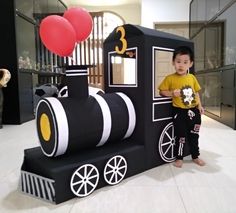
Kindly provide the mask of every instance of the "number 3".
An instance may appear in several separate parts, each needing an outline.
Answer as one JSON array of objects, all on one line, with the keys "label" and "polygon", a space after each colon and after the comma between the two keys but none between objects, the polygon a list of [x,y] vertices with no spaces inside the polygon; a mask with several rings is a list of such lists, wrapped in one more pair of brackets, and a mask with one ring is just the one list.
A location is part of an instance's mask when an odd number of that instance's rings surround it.
[{"label": "number 3", "polygon": [[115,51],[119,54],[123,54],[127,48],[127,42],[125,38],[124,39],[125,35],[125,31],[124,27],[121,26],[117,28],[116,32],[117,34],[120,30],[121,36],[119,40],[122,42],[122,47],[120,50],[119,48],[116,44],[115,49]]}]

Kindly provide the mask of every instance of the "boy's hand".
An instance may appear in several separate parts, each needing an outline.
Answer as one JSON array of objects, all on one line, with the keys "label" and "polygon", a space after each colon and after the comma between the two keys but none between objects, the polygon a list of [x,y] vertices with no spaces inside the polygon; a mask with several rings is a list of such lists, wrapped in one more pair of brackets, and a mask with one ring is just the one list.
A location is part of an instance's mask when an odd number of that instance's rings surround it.
[{"label": "boy's hand", "polygon": [[198,106],[198,108],[200,112],[200,114],[204,114],[204,110],[205,111],[203,107],[202,106]]},{"label": "boy's hand", "polygon": [[172,91],[172,96],[175,97],[180,97],[181,95],[180,89],[176,89]]}]

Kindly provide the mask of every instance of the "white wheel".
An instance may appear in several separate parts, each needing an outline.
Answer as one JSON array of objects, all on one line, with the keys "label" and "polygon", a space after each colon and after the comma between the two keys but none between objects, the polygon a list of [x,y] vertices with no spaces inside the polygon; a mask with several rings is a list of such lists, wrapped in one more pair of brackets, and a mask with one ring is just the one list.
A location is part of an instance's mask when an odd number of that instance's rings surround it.
[{"label": "white wheel", "polygon": [[174,151],[175,142],[174,129],[173,123],[171,122],[164,128],[161,134],[159,141],[159,152],[162,159],[166,162],[172,162],[175,160]]},{"label": "white wheel", "polygon": [[106,164],[104,170],[104,178],[106,182],[110,185],[114,185],[119,183],[119,182],[123,180],[127,171],[127,163],[124,157],[119,155],[112,157]]},{"label": "white wheel", "polygon": [[98,183],[99,178],[99,174],[98,170],[94,165],[90,164],[85,164],[78,168],[73,174],[71,178],[70,185],[72,191],[75,195],[79,197],[83,197],[87,196],[92,193],[95,189]]}]

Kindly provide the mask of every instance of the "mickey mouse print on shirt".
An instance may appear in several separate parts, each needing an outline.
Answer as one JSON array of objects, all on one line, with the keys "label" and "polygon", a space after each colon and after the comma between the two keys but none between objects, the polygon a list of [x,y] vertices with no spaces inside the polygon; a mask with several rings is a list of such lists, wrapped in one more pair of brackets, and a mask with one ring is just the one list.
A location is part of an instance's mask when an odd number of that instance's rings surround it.
[{"label": "mickey mouse print on shirt", "polygon": [[181,97],[182,101],[185,106],[189,106],[197,102],[195,100],[195,95],[192,88],[189,86],[183,86],[185,87],[181,88]]}]

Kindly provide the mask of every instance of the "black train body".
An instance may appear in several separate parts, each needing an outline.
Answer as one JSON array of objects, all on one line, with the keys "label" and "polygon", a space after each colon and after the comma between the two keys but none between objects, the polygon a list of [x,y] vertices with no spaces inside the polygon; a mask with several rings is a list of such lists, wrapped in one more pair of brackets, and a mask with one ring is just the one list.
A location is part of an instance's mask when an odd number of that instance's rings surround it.
[{"label": "black train body", "polygon": [[[58,204],[76,196],[81,197],[88,196],[96,189],[108,185],[114,185],[126,178],[162,164],[174,161],[173,149],[174,145],[174,134],[172,120],[171,99],[158,96],[156,90],[161,78],[160,74],[162,66],[161,55],[170,54],[177,47],[183,45],[188,46],[193,50],[193,43],[185,38],[134,25],[127,24],[116,28],[104,42],[104,79],[105,93],[100,93],[93,95],[88,95],[87,70],[85,66],[69,66],[66,72],[68,91],[68,98],[46,98],[41,100],[37,107],[36,120],[40,146],[25,150],[23,163],[21,171],[21,188],[24,193]],[[189,154],[187,149],[185,155]]]}]

